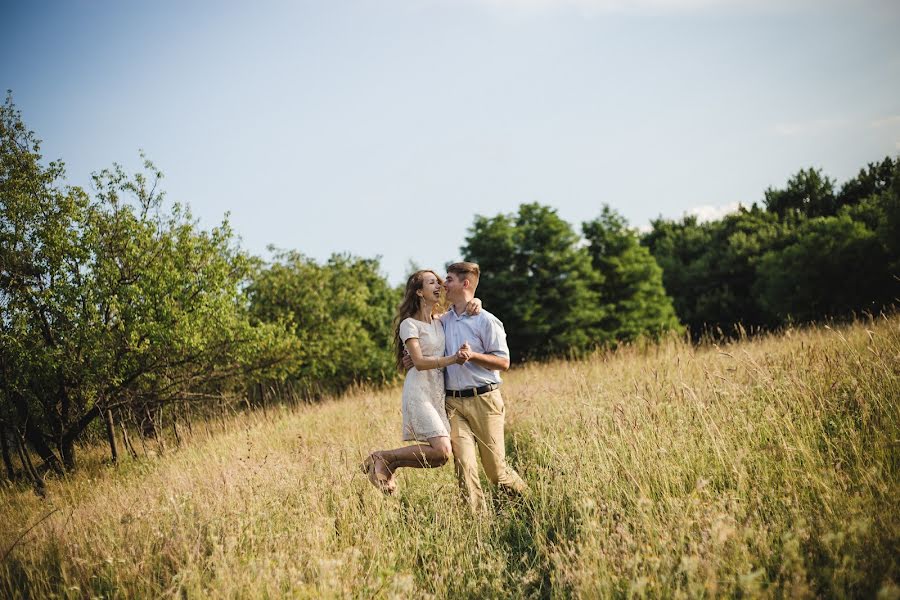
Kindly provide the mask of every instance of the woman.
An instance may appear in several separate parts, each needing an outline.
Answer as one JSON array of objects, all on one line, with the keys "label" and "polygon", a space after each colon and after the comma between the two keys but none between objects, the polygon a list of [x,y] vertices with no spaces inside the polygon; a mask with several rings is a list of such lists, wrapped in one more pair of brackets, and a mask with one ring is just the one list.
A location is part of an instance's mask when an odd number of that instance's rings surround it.
[{"label": "woman", "polygon": [[[402,371],[404,351],[408,352],[415,367],[407,371],[402,394],[402,440],[418,442],[412,445],[373,452],[361,465],[362,471],[367,474],[370,482],[386,494],[394,493],[396,486],[393,475],[399,467],[432,468],[443,466],[452,456],[449,436],[450,426],[446,415],[443,367],[453,364],[464,364],[468,359],[468,348],[466,343],[454,355],[444,356],[445,342],[443,328],[439,318],[442,312],[440,304],[444,282],[431,270],[420,270],[409,277],[403,299],[394,322],[394,342],[397,367]],[[476,298],[466,310],[477,314],[481,304]]]}]

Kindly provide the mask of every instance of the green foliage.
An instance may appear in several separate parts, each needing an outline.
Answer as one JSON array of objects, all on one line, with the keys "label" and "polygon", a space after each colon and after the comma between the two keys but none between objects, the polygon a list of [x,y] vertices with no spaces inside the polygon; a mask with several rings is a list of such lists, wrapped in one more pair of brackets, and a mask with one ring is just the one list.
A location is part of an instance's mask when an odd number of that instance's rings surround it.
[{"label": "green foliage", "polygon": [[561,354],[578,354],[596,347],[634,339],[641,335],[656,335],[665,330],[678,327],[671,304],[662,287],[660,270],[652,256],[640,246],[634,233],[627,228],[624,220],[607,207],[598,219],[583,226],[589,245],[585,246],[573,228],[548,207],[534,203],[521,205],[517,214],[476,218],[461,252],[466,258],[480,264],[482,274],[477,292],[488,309],[503,319],[514,359],[542,358]]},{"label": "green foliage", "polygon": [[783,189],[768,188],[765,192],[765,206],[768,211],[783,217],[794,213],[812,217],[832,215],[836,209],[836,201],[834,193],[834,180],[822,175],[821,170],[809,168],[801,170],[787,182],[787,186]]},{"label": "green foliage", "polygon": [[895,181],[897,165],[890,157],[886,157],[879,163],[869,163],[865,169],[861,169],[857,176],[849,180],[843,184],[837,198],[838,207],[857,205],[864,200],[873,196],[881,195],[889,190]]},{"label": "green foliage", "polygon": [[52,468],[69,468],[75,465],[74,442],[91,422],[105,409],[153,409],[173,401],[218,396],[239,385],[247,374],[274,374],[289,348],[287,339],[277,324],[251,324],[241,288],[249,272],[250,260],[238,250],[227,222],[209,231],[201,231],[187,210],[176,204],[167,212],[157,187],[162,175],[146,160],[144,172],[129,178],[118,164],[93,176],[96,192],[91,199],[82,189],[62,186],[64,167],[59,161],[43,168],[37,138],[27,129],[9,97],[0,117],[0,304],[3,308],[0,335],[0,413],[4,425],[18,431]]},{"label": "green foliage", "polygon": [[834,193],[834,182],[814,169],[800,170],[783,189],[770,189],[765,192],[765,211],[754,205],[715,222],[699,223],[691,216],[676,222],[659,219],[642,239],[662,268],[665,287],[674,300],[676,313],[696,336],[710,329],[732,334],[737,323],[750,328],[769,328],[794,320],[805,321],[844,316],[860,310],[876,311],[896,303],[900,294],[900,207],[900,162],[887,157],[880,163],[872,163]]},{"label": "green foliage", "polygon": [[642,242],[651,252],[663,270],[663,279],[666,291],[673,297],[676,313],[684,324],[696,335],[710,329],[729,330],[732,324],[741,323],[748,327],[769,325],[752,291],[755,280],[756,263],[764,251],[783,243],[786,229],[776,215],[760,210],[755,206],[748,210],[741,210],[718,221],[699,224],[695,217],[685,217],[679,222],[661,220],[654,221],[652,231],[645,235]]},{"label": "green foliage", "polygon": [[541,358],[571,352],[578,353],[589,349],[599,342],[593,331],[604,315],[594,285],[597,276],[584,249],[578,247],[579,238],[570,225],[561,219],[552,208],[533,203],[520,205],[518,214],[476,218],[461,252],[465,259],[479,263],[482,273],[477,293],[488,309],[504,322],[513,359]]},{"label": "green foliage", "polygon": [[588,249],[593,267],[600,276],[596,278],[598,295],[604,308],[604,317],[596,328],[607,344],[616,341],[631,341],[642,335],[656,336],[665,331],[676,330],[680,327],[670,298],[666,295],[662,280],[662,270],[648,250],[640,244],[637,234],[629,228],[624,218],[616,213],[608,206],[604,206],[600,217],[582,225],[582,231],[589,244]]},{"label": "green foliage", "polygon": [[873,197],[854,207],[846,207],[838,216],[817,218],[802,222],[795,233],[794,241],[785,248],[766,252],[758,266],[757,296],[774,320],[812,321],[826,315],[843,315],[860,310],[877,311],[896,300],[900,291],[896,277],[896,257],[893,266],[889,249],[877,232],[866,224],[879,224],[886,221],[879,197]]},{"label": "green foliage", "polygon": [[271,264],[258,269],[248,290],[251,314],[260,322],[273,323],[284,322],[290,326],[296,349],[287,366],[287,384],[293,392],[307,398],[330,392],[339,392],[356,383],[382,383],[395,377],[390,349],[392,317],[400,299],[399,290],[392,289],[381,275],[378,260],[334,254],[323,266],[297,252],[284,251],[278,253]]}]

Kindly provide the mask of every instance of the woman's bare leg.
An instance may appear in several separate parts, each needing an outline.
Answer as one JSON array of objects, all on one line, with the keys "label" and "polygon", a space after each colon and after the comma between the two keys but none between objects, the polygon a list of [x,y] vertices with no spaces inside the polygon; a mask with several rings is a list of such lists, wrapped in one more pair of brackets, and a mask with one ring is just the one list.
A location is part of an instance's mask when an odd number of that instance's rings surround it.
[{"label": "woman's bare leg", "polygon": [[442,466],[447,463],[452,456],[452,452],[449,437],[445,436],[430,437],[427,444],[420,443],[388,450],[384,450],[373,453],[375,460],[375,471],[379,476],[387,478],[389,483],[393,483],[393,475],[396,469],[403,467],[414,468],[434,468]]}]

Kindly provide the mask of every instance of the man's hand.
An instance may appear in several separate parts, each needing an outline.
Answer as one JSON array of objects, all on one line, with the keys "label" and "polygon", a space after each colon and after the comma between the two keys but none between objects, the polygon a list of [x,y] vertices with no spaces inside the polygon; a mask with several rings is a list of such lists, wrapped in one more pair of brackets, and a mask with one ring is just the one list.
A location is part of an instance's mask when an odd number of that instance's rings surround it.
[{"label": "man's hand", "polygon": [[465,342],[459,349],[456,355],[456,364],[462,365],[466,363],[472,357],[472,352],[468,342]]},{"label": "man's hand", "polygon": [[408,352],[405,349],[402,362],[404,367],[407,371],[413,368],[414,364]]},{"label": "man's hand", "polygon": [[481,312],[482,306],[482,301],[478,298],[474,298],[467,303],[465,309],[465,313],[468,315],[476,315]]}]

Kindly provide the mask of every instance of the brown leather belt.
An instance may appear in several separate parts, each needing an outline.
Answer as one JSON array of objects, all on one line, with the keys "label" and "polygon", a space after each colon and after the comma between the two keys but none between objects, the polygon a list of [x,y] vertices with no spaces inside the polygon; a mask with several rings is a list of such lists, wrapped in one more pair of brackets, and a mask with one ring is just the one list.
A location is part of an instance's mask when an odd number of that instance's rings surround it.
[{"label": "brown leather belt", "polygon": [[462,398],[485,394],[500,388],[500,384],[489,384],[484,386],[462,390],[445,390],[447,396]]}]

